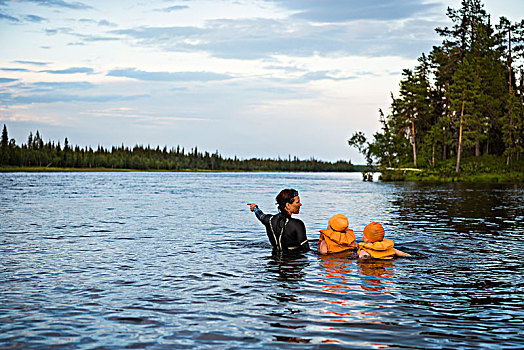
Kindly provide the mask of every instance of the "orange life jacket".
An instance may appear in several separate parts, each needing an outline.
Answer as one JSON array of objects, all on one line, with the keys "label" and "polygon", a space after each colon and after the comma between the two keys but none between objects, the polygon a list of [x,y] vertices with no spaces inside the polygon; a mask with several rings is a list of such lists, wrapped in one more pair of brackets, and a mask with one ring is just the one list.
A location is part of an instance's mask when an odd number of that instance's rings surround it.
[{"label": "orange life jacket", "polygon": [[356,238],[354,233],[352,229],[347,229],[343,232],[335,231],[329,228],[320,230],[319,247],[322,240],[324,240],[327,246],[328,253],[334,253],[341,252],[347,250],[356,248]]},{"label": "orange life jacket", "polygon": [[370,243],[358,243],[359,248],[358,249],[358,255],[362,249],[368,253],[372,258],[383,259],[391,259],[395,256],[394,244],[393,240],[385,238],[381,241]]}]

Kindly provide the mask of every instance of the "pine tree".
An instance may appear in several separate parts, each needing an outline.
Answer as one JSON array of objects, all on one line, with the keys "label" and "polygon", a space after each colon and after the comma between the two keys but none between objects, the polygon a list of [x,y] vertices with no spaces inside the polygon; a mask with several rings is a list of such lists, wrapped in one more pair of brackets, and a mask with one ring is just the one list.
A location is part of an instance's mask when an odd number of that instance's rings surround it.
[{"label": "pine tree", "polygon": [[28,136],[27,147],[29,149],[31,149],[33,145],[33,135],[31,131]]},{"label": "pine tree", "polygon": [[424,54],[419,60],[420,65],[416,67],[414,72],[408,69],[403,70],[403,79],[400,84],[400,94],[399,98],[395,99],[392,104],[393,115],[398,132],[404,131],[406,135],[409,135],[412,147],[414,167],[417,167],[417,146],[422,143],[424,132],[429,128],[432,123],[433,115],[430,96],[431,89],[428,79],[428,70],[429,68],[427,59]]},{"label": "pine tree", "polygon": [[450,91],[449,95],[455,115],[455,122],[459,130],[458,139],[457,159],[456,172],[459,172],[460,167],[460,163],[463,146],[471,146],[475,144],[479,138],[479,124],[481,120],[479,111],[480,89],[480,80],[475,70],[475,59],[467,55],[463,60],[455,72],[454,77],[455,83]]},{"label": "pine tree", "polygon": [[1,144],[0,144],[2,149],[5,150],[7,149],[9,142],[8,133],[6,125],[4,123],[3,127],[1,139]]},{"label": "pine tree", "polygon": [[6,125],[4,123],[1,137],[0,148],[0,165],[9,165],[9,141],[7,129]]},{"label": "pine tree", "polygon": [[503,140],[505,147],[504,155],[506,156],[506,164],[509,165],[513,154],[517,156],[522,150],[523,145],[522,134],[522,103],[515,92],[516,82],[514,71],[512,66],[514,60],[521,59],[524,55],[524,19],[519,23],[511,23],[506,17],[501,17],[499,23],[496,27],[499,30],[498,37],[500,41],[500,50],[507,63],[507,111],[501,118]]},{"label": "pine tree", "polygon": [[450,147],[453,143],[453,136],[455,132],[455,126],[452,120],[451,102],[449,99],[449,94],[450,88],[453,84],[453,76],[458,60],[458,54],[445,45],[435,46],[430,56],[433,67],[434,80],[434,89],[432,93],[432,104],[435,111],[436,120],[430,131],[429,141],[433,148],[438,143],[441,147],[441,159],[447,159]]},{"label": "pine tree", "polygon": [[[513,96],[505,96],[504,92],[516,88],[516,75],[511,63],[511,57],[524,58],[524,22],[510,25],[507,20],[497,27],[499,32],[495,31],[491,24],[490,16],[486,13],[480,0],[463,0],[459,9],[448,9],[448,16],[453,24],[449,27],[435,29],[443,38],[442,45],[434,47],[428,58],[423,54],[414,70],[404,69],[400,87],[399,97],[392,100],[391,115],[386,116],[383,128],[369,144],[370,153],[380,161],[385,161],[385,147],[390,147],[388,163],[403,162],[410,152],[414,164],[418,165],[419,159],[434,166],[438,158],[445,159],[454,154],[452,145],[457,147],[457,172],[460,168],[460,157],[465,151],[479,157],[483,149],[485,154],[508,154],[508,162],[512,154],[517,155],[521,153],[523,128],[522,114],[524,98],[524,91],[515,91]],[[504,58],[507,62],[508,72],[504,73]],[[500,28],[511,28],[512,37],[508,32]],[[406,139],[411,146],[409,151],[406,146]],[[390,141],[395,145],[387,146]]]}]

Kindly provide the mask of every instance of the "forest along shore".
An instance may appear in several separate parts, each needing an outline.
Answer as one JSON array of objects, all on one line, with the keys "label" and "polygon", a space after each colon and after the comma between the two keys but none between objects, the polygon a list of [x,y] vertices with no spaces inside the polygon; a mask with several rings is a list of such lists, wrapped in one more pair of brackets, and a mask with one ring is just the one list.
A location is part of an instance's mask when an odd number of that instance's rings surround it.
[{"label": "forest along shore", "polygon": [[419,168],[423,172],[401,171],[385,171],[382,175],[383,180],[477,181],[488,182],[519,182],[523,181],[524,129],[524,20],[513,22],[502,16],[497,20],[486,11],[481,0],[462,1],[459,9],[448,8],[449,26],[434,29],[442,39],[442,44],[433,46],[430,52],[421,54],[415,67],[403,70],[398,93],[393,95],[390,107],[386,110],[378,110],[381,129],[368,140],[362,131],[355,131],[348,141],[349,145],[358,149],[369,163],[379,168]]},{"label": "forest along shore", "polygon": [[360,167],[354,165],[349,161],[341,160],[334,162],[323,161],[312,158],[304,160],[289,156],[284,159],[264,159],[258,158],[244,159],[223,157],[218,153],[201,152],[195,147],[187,151],[179,146],[168,149],[166,145],[163,148],[137,145],[131,148],[123,145],[116,147],[106,148],[99,146],[94,150],[90,147],[71,146],[66,136],[63,146],[58,142],[50,141],[44,142],[38,130],[34,134],[30,132],[26,143],[18,146],[14,139],[9,140],[7,128],[4,123],[2,132],[0,148],[0,171],[97,171],[123,171],[127,170],[156,171],[292,171],[319,172],[346,172],[361,171]]}]

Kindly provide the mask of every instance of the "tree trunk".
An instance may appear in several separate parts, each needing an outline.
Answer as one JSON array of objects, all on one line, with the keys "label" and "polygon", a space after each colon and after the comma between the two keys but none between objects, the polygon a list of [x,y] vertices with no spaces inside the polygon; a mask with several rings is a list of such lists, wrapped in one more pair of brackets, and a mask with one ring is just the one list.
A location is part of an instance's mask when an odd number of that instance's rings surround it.
[{"label": "tree trunk", "polygon": [[414,119],[412,116],[411,120],[412,126],[412,141],[413,149],[414,163],[414,167],[417,167],[417,157],[416,150],[415,133]]},{"label": "tree trunk", "polygon": [[475,148],[475,156],[478,157],[480,156],[480,142],[478,141],[476,141]]},{"label": "tree trunk", "polygon": [[435,167],[435,142],[432,147],[432,167]]},{"label": "tree trunk", "polygon": [[511,96],[512,90],[512,65],[511,46],[511,25],[508,32],[508,68],[509,76],[508,80],[509,86],[509,92]]},{"label": "tree trunk", "polygon": [[458,146],[457,156],[456,173],[458,173],[460,168],[460,162],[462,146],[462,137],[463,127],[462,123],[463,121],[464,107],[465,103],[465,99],[463,99],[462,105],[462,109],[460,117],[459,137],[459,141]]},{"label": "tree trunk", "polygon": [[[512,152],[511,148],[512,148],[513,145],[512,134],[513,127],[512,104],[510,104],[509,115],[509,124],[510,126],[509,131],[509,143],[508,148],[510,148],[508,154],[507,161],[506,165],[509,166],[510,162],[510,156]],[[510,99],[511,102],[511,97]],[[511,92],[510,95],[511,96]]]},{"label": "tree trunk", "polygon": [[[511,42],[511,25],[508,32],[508,80],[509,90],[510,100],[511,102],[512,88],[512,71]],[[510,143],[510,148],[512,145],[512,135],[511,129],[512,131],[512,104],[510,104],[509,116],[510,122],[510,131],[509,135]],[[508,153],[507,159],[506,166],[509,166],[510,162],[511,149]]]}]

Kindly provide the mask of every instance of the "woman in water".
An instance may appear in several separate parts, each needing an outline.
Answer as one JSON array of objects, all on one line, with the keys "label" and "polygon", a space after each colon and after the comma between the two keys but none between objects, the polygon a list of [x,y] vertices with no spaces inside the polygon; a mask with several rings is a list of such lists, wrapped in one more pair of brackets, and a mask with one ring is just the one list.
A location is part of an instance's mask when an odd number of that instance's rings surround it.
[{"label": "woman in water", "polygon": [[258,219],[265,225],[267,234],[274,251],[286,253],[295,252],[304,252],[309,250],[309,246],[306,234],[306,229],[304,224],[300,219],[291,218],[292,214],[298,214],[302,205],[298,192],[293,189],[284,189],[276,197],[279,213],[275,215],[265,214],[260,210],[256,204],[252,203],[247,203]]}]

